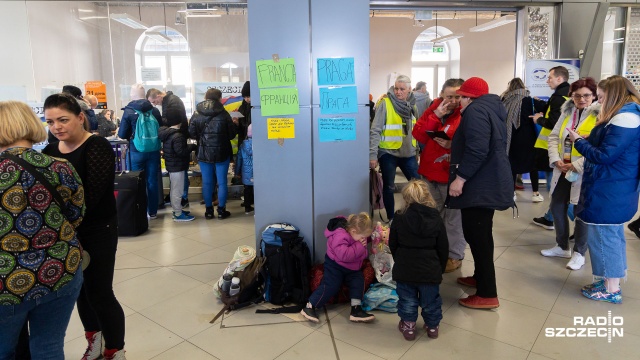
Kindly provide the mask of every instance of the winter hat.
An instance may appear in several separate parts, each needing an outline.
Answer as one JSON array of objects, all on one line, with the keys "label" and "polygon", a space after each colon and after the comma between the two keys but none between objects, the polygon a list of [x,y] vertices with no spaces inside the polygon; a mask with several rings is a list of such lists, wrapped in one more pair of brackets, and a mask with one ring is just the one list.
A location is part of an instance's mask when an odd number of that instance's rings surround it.
[{"label": "winter hat", "polygon": [[78,99],[82,99],[82,93],[81,89],[75,86],[71,85],[64,85],[62,89],[62,92],[71,94],[72,96]]},{"label": "winter hat", "polygon": [[252,137],[252,124],[249,124],[248,128],[247,129],[247,137],[250,138]]},{"label": "winter hat", "polygon": [[241,92],[242,97],[250,97],[250,81],[246,81],[244,84],[242,89]]},{"label": "winter hat", "polygon": [[471,98],[477,98],[481,96],[489,93],[489,90],[487,82],[481,78],[477,77],[472,77],[467,79],[457,91],[456,89],[456,93],[463,96]]},{"label": "winter hat", "polygon": [[[166,126],[170,126],[169,127],[181,124],[182,123],[182,119],[184,114],[178,109],[168,108],[163,115],[163,119],[165,119]],[[162,119],[156,119],[160,121]]]},{"label": "winter hat", "polygon": [[131,100],[136,100],[145,99],[145,94],[146,96],[145,90],[142,84],[135,84],[131,86],[130,96]]}]

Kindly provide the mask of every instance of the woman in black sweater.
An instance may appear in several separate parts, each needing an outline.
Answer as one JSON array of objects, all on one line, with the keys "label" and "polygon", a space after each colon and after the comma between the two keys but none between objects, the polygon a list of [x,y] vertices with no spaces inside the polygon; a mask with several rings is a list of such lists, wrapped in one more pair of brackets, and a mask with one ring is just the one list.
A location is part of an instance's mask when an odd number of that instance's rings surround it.
[{"label": "woman in black sweater", "polygon": [[107,139],[88,132],[88,123],[75,99],[66,94],[55,94],[48,97],[44,102],[45,118],[51,132],[58,138],[59,142],[48,145],[42,152],[48,155],[66,159],[74,166],[83,183],[86,208],[84,220],[78,229],[78,237],[82,246],[91,256],[90,264],[84,272],[84,283],[77,302],[79,314],[84,327],[88,345],[84,359],[96,359],[102,355],[104,348],[104,359],[124,359],[124,340],[125,322],[122,308],[116,299],[112,288],[117,242],[117,217],[114,193],[115,163],[115,155]]}]

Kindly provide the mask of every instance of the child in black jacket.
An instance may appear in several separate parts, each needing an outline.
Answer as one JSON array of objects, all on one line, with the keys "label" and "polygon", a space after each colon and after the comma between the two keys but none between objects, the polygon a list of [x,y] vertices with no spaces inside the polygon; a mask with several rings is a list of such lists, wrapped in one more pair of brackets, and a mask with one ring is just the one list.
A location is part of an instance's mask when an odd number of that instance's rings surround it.
[{"label": "child in black jacket", "polygon": [[165,165],[170,177],[170,191],[171,205],[173,209],[173,221],[180,222],[192,221],[196,218],[188,212],[182,209],[182,197],[184,190],[184,185],[186,180],[186,172],[189,168],[190,156],[191,152],[195,149],[196,144],[187,144],[187,138],[185,134],[181,129],[181,122],[180,117],[174,116],[167,116],[167,126],[163,126],[159,129],[158,136],[163,144],[163,156],[165,160]]},{"label": "child in black jacket", "polygon": [[435,202],[428,189],[428,185],[423,180],[413,180],[403,189],[402,194],[405,204],[403,208],[397,212],[391,225],[389,239],[389,246],[395,262],[392,270],[393,278],[397,283],[398,305],[398,314],[401,319],[398,327],[406,340],[414,340],[416,324],[418,313],[418,306],[422,307],[422,316],[425,322],[424,327],[429,338],[438,338],[439,324],[442,318],[442,300],[439,293],[439,285],[442,281],[442,275],[445,269],[448,257],[448,240],[445,227],[437,209]]}]

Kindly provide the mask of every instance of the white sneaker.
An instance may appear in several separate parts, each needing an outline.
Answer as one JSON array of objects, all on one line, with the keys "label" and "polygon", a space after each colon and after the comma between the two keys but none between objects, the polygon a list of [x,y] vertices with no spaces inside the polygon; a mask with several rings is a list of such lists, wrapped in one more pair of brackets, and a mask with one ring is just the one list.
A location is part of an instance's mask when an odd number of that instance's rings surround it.
[{"label": "white sneaker", "polygon": [[104,343],[101,330],[94,334],[91,338],[87,338],[88,345],[84,354],[81,360],[93,360],[97,359],[102,358],[102,353],[104,349]]},{"label": "white sneaker", "polygon": [[[555,246],[555,247],[548,249],[541,250],[541,255],[548,257],[555,257],[570,258],[572,257],[571,250],[572,249],[564,250],[558,246]],[[584,264],[584,259],[583,262]]]},{"label": "white sneaker", "polygon": [[515,203],[517,200],[517,194],[514,190],[514,194],[513,199]]},{"label": "white sneaker", "polygon": [[539,193],[537,194],[533,194],[532,198],[532,202],[535,203],[543,202],[544,200],[543,196]]},{"label": "white sneaker", "polygon": [[574,252],[572,258],[571,256],[571,260],[567,263],[566,268],[569,269],[574,270],[578,270],[582,268],[583,265],[584,267],[585,261],[585,257],[580,254],[581,253],[575,252]]},{"label": "white sneaker", "polygon": [[105,360],[126,360],[125,354],[125,350],[120,350],[118,351],[110,357],[104,357]]}]

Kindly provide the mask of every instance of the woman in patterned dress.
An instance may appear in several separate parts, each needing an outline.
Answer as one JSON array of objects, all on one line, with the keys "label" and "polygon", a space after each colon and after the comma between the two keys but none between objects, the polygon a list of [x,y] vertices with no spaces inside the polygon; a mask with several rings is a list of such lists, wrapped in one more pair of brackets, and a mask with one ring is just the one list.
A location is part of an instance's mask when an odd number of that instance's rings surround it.
[{"label": "woman in patterned dress", "polygon": [[105,138],[90,134],[84,114],[74,98],[66,94],[55,94],[48,97],[44,102],[45,119],[51,132],[58,138],[59,142],[50,144],[44,149],[43,153],[68,160],[74,166],[82,180],[86,205],[86,211],[82,225],[78,229],[78,238],[84,248],[91,256],[90,262],[84,273],[84,283],[78,301],[78,310],[88,344],[83,360],[97,359],[104,355],[104,359],[125,359],[124,352],[125,319],[123,311],[113,292],[113,280],[116,250],[118,241],[116,204],[114,195],[115,155],[111,146]]},{"label": "woman in patterned dress", "polygon": [[2,101],[0,105],[0,217],[0,359],[13,359],[20,332],[28,322],[30,333],[29,343],[32,359],[64,359],[63,349],[65,332],[83,281],[80,244],[76,236],[76,229],[82,221],[84,212],[84,192],[78,174],[69,162],[38,153],[31,146],[46,139],[46,133],[41,122],[26,104],[13,101]]}]

